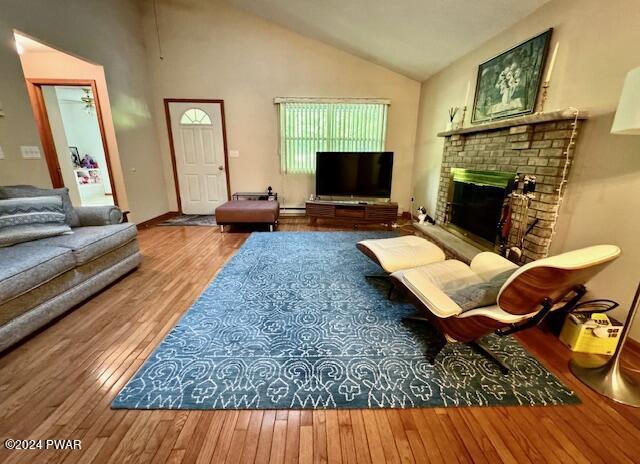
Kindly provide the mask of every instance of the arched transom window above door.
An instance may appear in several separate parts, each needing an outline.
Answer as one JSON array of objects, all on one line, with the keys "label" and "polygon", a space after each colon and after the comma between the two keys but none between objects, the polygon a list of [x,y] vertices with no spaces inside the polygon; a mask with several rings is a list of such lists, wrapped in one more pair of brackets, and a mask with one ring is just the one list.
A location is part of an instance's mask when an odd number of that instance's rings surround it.
[{"label": "arched transom window above door", "polygon": [[185,125],[211,125],[212,123],[210,116],[204,111],[198,108],[190,108],[184,111],[180,119],[180,124]]}]

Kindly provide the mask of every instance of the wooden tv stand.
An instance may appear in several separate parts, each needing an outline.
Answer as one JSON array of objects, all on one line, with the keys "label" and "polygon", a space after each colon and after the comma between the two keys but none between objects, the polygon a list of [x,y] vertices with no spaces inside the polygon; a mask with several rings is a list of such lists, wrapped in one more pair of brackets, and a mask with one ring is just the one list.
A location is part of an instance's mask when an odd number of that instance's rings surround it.
[{"label": "wooden tv stand", "polygon": [[315,200],[306,202],[306,214],[309,219],[310,224],[316,224],[318,219],[328,219],[338,221],[350,222],[355,227],[360,224],[372,224],[379,223],[386,224],[389,228],[397,221],[398,213],[398,204],[393,202],[384,203],[348,201],[333,201]]}]

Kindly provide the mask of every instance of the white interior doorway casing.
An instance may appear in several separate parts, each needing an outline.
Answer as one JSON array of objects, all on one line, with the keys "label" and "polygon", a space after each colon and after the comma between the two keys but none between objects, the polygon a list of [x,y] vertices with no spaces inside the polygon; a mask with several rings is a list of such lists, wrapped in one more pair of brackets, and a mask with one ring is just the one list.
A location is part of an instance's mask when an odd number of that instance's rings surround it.
[{"label": "white interior doorway casing", "polygon": [[174,157],[181,209],[184,214],[213,214],[216,207],[228,200],[227,175],[222,102],[167,101],[170,122],[172,151]]}]

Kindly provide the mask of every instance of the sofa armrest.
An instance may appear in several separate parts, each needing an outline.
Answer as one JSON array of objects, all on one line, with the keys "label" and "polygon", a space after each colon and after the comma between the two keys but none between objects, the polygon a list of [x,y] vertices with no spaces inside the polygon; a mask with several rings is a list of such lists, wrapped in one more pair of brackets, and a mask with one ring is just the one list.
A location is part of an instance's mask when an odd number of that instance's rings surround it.
[{"label": "sofa armrest", "polygon": [[470,264],[471,269],[483,280],[486,281],[490,280],[499,274],[508,270],[516,270],[519,266],[505,258],[493,252],[481,252],[474,257]]},{"label": "sofa armrest", "polygon": [[76,207],[74,208],[79,216],[80,226],[99,226],[117,224],[121,223],[123,220],[123,214],[120,209],[114,206],[86,206],[82,207]]}]

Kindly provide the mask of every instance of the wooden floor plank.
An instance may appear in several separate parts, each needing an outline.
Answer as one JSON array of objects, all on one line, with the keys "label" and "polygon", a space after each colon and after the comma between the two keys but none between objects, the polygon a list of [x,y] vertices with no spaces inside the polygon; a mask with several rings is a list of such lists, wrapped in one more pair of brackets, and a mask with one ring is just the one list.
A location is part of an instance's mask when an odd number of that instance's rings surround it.
[{"label": "wooden floor plank", "polygon": [[264,415],[264,411],[258,410],[256,411],[252,411],[247,429],[247,433],[241,456],[241,462],[246,464],[253,463],[255,459],[257,451],[262,423]]},{"label": "wooden floor plank", "polygon": [[287,427],[285,453],[285,463],[290,464],[296,463],[298,460],[298,455],[300,443],[300,411],[289,411],[287,419]]},{"label": "wooden floor plank", "polygon": [[371,454],[369,448],[366,431],[362,415],[360,410],[350,410],[352,432],[355,445],[357,460],[358,464],[368,464],[372,462]]},{"label": "wooden floor plank", "polygon": [[313,425],[305,425],[300,427],[299,456],[299,464],[309,464],[313,463]]},{"label": "wooden floor plank", "polygon": [[474,461],[478,464],[490,464],[494,462],[499,462],[499,457],[492,446],[482,439],[484,434],[478,429],[471,429],[463,416],[465,410],[453,409],[447,411],[447,415],[453,425],[453,429],[463,445],[466,449],[469,456],[472,456]]},{"label": "wooden floor plank", "polygon": [[446,462],[440,453],[432,428],[428,424],[425,417],[419,409],[412,409],[410,411],[416,425],[416,429],[419,434],[429,462],[438,463]]},{"label": "wooden floor plank", "polygon": [[[386,410],[268,411],[143,411],[111,410],[110,405],[116,395],[250,234],[243,232],[220,233],[216,227],[153,227],[140,231],[139,240],[144,259],[141,267],[12,349],[0,355],[0,437],[82,439],[82,450],[58,452],[10,452],[0,447],[0,462],[92,463],[117,463],[274,462],[448,462],[520,462],[634,463],[640,455],[640,411],[604,399],[574,378],[567,367],[571,355],[555,337],[536,328],[517,335],[518,340],[565,384],[577,392],[583,404],[558,407],[484,408]],[[282,218],[281,230],[350,230],[344,226],[309,226],[303,218]],[[640,364],[640,351],[633,343],[625,352],[624,362],[637,369]]]},{"label": "wooden floor plank", "polygon": [[220,463],[225,461],[229,452],[233,435],[236,425],[237,420],[239,415],[239,411],[224,411],[224,422],[217,441],[213,455],[210,462],[215,463]]},{"label": "wooden floor plank", "polygon": [[416,462],[415,456],[414,456],[401,419],[397,409],[386,410],[386,415],[392,436],[393,436],[400,458],[403,463],[408,462]]},{"label": "wooden floor plank", "polygon": [[326,419],[326,412],[322,409],[317,411],[313,411],[312,415],[313,433],[314,431],[313,440],[313,458],[314,462],[319,464],[328,462],[327,436]]},{"label": "wooden floor plank", "polygon": [[350,410],[344,409],[337,411],[338,421],[338,428],[340,436],[341,450],[342,462],[346,464],[356,464],[357,462],[356,450],[351,422]]},{"label": "wooden floor plank", "polygon": [[338,419],[338,411],[334,410],[329,410],[325,412],[326,424],[327,459],[328,464],[339,464],[343,462],[342,455],[342,449],[340,431]]},{"label": "wooden floor plank", "polygon": [[434,443],[437,448],[439,454],[447,463],[458,462],[459,460],[453,446],[453,440],[449,437],[447,432],[438,418],[437,409],[424,409],[419,411],[422,414],[426,428],[432,432],[434,437]]},{"label": "wooden floor plank", "polygon": [[192,430],[191,435],[187,436],[185,434],[185,443],[183,448],[176,448],[176,450],[183,449],[182,460],[182,464],[193,464],[197,461],[198,457],[209,443],[206,439],[207,434],[217,412],[216,410],[213,414],[202,414],[199,418],[197,425]]},{"label": "wooden floor plank", "polygon": [[[385,456],[385,460],[392,463],[401,462],[399,451],[396,446],[397,442],[387,416],[386,411],[374,411],[373,413],[381,439],[383,451]],[[402,437],[398,438],[402,440]]]},{"label": "wooden floor plank", "polygon": [[373,410],[362,410],[361,413],[365,430],[370,455],[374,463],[382,462],[386,461],[384,448],[381,437],[375,417],[378,412],[374,412]]},{"label": "wooden floor plank", "polygon": [[399,419],[407,437],[413,456],[416,462],[428,462],[428,457],[420,436],[417,430],[417,426],[409,410],[396,410]]},{"label": "wooden floor plank", "polygon": [[[269,464],[280,464],[284,462],[286,445],[287,425],[287,419],[280,419],[276,418],[274,425],[271,449],[269,460]],[[281,418],[284,414],[280,414]]]},{"label": "wooden floor plank", "polygon": [[235,429],[232,436],[229,452],[226,458],[225,463],[233,464],[238,463],[241,461],[243,446],[246,440],[247,430],[241,430]]},{"label": "wooden floor plank", "polygon": [[260,431],[256,456],[254,463],[268,463],[269,461],[275,423],[276,411],[268,410],[264,414]]},{"label": "wooden floor plank", "polygon": [[168,429],[151,460],[152,464],[159,464],[167,460],[180,434],[187,422],[189,415],[189,411],[180,411],[171,422],[170,420]]}]

